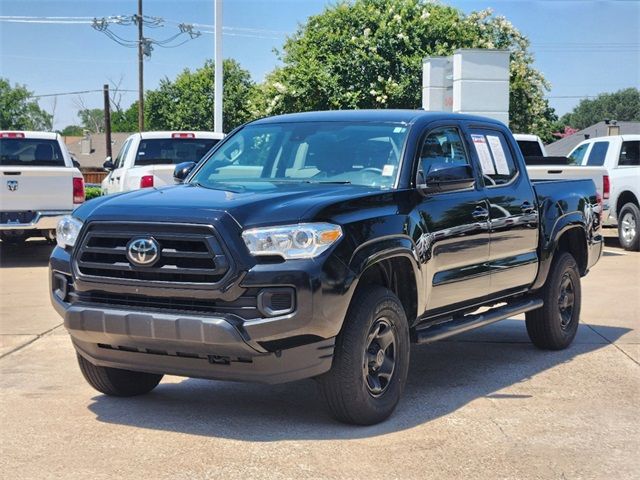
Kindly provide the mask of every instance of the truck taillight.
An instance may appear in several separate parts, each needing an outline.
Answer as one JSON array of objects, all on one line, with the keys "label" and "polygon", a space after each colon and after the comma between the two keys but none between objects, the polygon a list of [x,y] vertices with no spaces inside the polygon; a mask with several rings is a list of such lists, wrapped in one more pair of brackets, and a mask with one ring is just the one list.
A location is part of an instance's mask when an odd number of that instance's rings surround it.
[{"label": "truck taillight", "polygon": [[24,133],[20,132],[0,132],[0,138],[25,138]]},{"label": "truck taillight", "polygon": [[175,132],[177,133],[172,133],[172,138],[195,138],[195,134],[194,133],[180,132]]},{"label": "truck taillight", "polygon": [[603,178],[603,199],[609,199],[610,195],[610,180],[608,175],[604,175]]},{"label": "truck taillight", "polygon": [[146,175],[141,177],[140,182],[140,188],[144,188],[153,187],[154,185],[154,176],[152,175]]},{"label": "truck taillight", "polygon": [[83,203],[85,199],[85,192],[84,179],[81,177],[73,177],[73,203],[76,204]]}]

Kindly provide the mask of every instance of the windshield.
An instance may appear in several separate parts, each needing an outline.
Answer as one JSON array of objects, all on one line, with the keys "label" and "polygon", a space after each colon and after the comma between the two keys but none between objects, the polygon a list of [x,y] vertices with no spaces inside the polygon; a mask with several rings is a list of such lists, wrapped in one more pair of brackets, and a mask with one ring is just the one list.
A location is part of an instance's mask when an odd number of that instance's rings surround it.
[{"label": "windshield", "polygon": [[268,182],[355,184],[383,188],[392,188],[398,173],[401,152],[408,129],[404,124],[361,122],[305,122],[292,123],[248,125],[231,137],[207,159],[205,164],[195,175],[192,182],[211,187],[221,183]]},{"label": "windshield", "polygon": [[0,165],[5,166],[18,166],[22,167],[35,166],[56,166],[65,167],[64,158],[57,140],[14,138],[9,139],[0,139]]},{"label": "windshield", "polygon": [[135,159],[135,166],[153,165],[162,164],[177,164],[189,161],[198,162],[219,140],[215,139],[173,138],[166,139],[145,139],[141,140]]}]

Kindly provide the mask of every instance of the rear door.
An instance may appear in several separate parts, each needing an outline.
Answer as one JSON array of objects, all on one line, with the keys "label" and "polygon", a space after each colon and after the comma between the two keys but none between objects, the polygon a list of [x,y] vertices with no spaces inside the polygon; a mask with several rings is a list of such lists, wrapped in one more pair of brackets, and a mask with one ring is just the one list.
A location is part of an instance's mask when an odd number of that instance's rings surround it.
[{"label": "rear door", "polygon": [[14,138],[0,138],[0,166],[2,182],[0,186],[0,211],[5,212],[47,210],[71,210],[73,206],[73,175],[74,169],[66,166],[63,153],[57,140],[53,139],[45,139],[14,137]]},{"label": "rear door", "polygon": [[491,242],[488,263],[491,273],[491,282],[488,294],[496,294],[529,285],[533,282],[537,273],[538,215],[535,194],[522,163],[516,160],[517,150],[509,140],[510,136],[505,130],[490,126],[480,127],[473,127],[469,129],[474,153],[482,169],[485,188],[484,192],[489,203],[490,216],[489,221]]},{"label": "rear door", "polygon": [[[418,242],[418,251],[422,261],[426,263],[427,279],[426,286],[427,310],[431,314],[484,297],[489,292],[490,276],[486,265],[489,253],[488,206],[484,193],[478,185],[479,177],[474,188],[427,195],[416,208],[423,233]],[[430,125],[421,138],[418,150],[418,169],[427,174],[432,165],[472,165],[469,147],[465,142],[463,132],[456,122],[450,124]]]},{"label": "rear door", "polygon": [[129,151],[133,143],[136,143],[132,137],[125,141],[113,163],[115,167],[109,174],[105,180],[105,193],[108,194],[117,193],[122,191],[122,183],[125,167],[125,161]]}]

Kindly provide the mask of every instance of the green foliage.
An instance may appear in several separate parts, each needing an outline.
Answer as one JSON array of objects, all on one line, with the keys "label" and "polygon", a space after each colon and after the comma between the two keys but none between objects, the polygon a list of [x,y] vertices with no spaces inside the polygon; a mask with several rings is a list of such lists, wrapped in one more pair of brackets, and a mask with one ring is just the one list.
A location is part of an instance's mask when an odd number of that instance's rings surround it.
[{"label": "green foliage", "polygon": [[640,91],[636,88],[626,88],[613,93],[604,93],[599,95],[593,99],[583,99],[573,111],[564,115],[561,119],[562,124],[566,125],[579,129],[583,129],[606,119],[621,121],[640,121]]},{"label": "green foliage", "polygon": [[[147,91],[145,103],[145,125],[148,130],[213,130],[214,70],[212,61],[207,61],[204,66],[194,71],[186,69],[173,81],[166,78],[161,81],[158,90]],[[223,111],[224,128],[227,132],[250,119],[249,98],[255,86],[250,77],[249,72],[245,70],[234,60],[226,59],[223,64],[224,76]]]},{"label": "green foliage", "polygon": [[89,186],[85,187],[85,200],[89,200],[101,196],[102,192],[100,187],[94,187]]},{"label": "green foliage", "polygon": [[510,79],[510,105],[511,127],[514,131],[536,133],[544,139],[550,138],[555,115],[543,95],[549,87],[543,76],[532,67],[533,58],[528,49],[529,41],[503,17],[494,17],[489,10],[465,15],[455,8],[422,0],[356,0],[332,5],[319,15],[313,16],[291,37],[286,40],[280,56],[283,65],[269,75],[252,102],[252,114],[256,116],[299,111],[351,108],[418,108],[421,103],[422,62],[425,57],[450,55],[458,48],[490,48],[511,50]]},{"label": "green foliage", "polygon": [[78,115],[81,121],[82,127],[92,133],[99,133],[104,131],[104,110],[100,108],[95,108],[93,109],[83,109],[78,111]]},{"label": "green foliage", "polygon": [[138,131],[138,102],[136,101],[126,110],[115,111],[111,112],[111,124],[112,132],[134,132]]},{"label": "green foliage", "polygon": [[81,126],[75,125],[68,125],[61,131],[59,133],[64,136],[83,136],[83,129]]},{"label": "green foliage", "polygon": [[37,101],[32,99],[32,92],[28,91],[25,86],[17,84],[12,88],[8,79],[0,78],[0,129],[9,130],[50,130],[52,127],[52,116],[38,106]]}]

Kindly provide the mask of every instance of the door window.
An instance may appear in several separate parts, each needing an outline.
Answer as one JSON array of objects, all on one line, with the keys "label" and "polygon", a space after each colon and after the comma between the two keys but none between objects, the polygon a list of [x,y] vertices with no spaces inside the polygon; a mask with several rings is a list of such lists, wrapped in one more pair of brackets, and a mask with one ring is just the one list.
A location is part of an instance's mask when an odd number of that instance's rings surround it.
[{"label": "door window", "polygon": [[474,147],[479,160],[485,182],[489,186],[499,186],[510,182],[518,173],[517,168],[509,147],[503,134],[496,131],[474,131],[471,136]]},{"label": "door window", "polygon": [[458,130],[452,127],[447,127],[431,131],[422,144],[420,156],[420,163],[419,167],[425,175],[436,165],[461,166],[470,164],[469,163],[461,136]]},{"label": "door window", "polygon": [[122,168],[124,165],[124,161],[126,157],[126,154],[132,142],[131,138],[124,143],[119,152],[114,162],[115,168]]},{"label": "door window", "polygon": [[586,143],[581,145],[575,149],[570,154],[568,158],[570,159],[570,164],[577,165],[582,165],[582,162],[589,145],[590,144]]},{"label": "door window", "polygon": [[624,141],[622,145],[618,165],[621,166],[640,166],[640,141]]},{"label": "door window", "polygon": [[591,166],[600,166],[604,165],[605,160],[609,144],[610,143],[605,141],[603,142],[595,142],[590,152],[586,165]]}]

